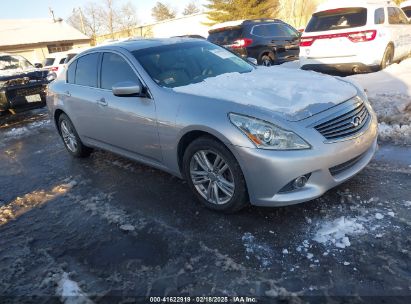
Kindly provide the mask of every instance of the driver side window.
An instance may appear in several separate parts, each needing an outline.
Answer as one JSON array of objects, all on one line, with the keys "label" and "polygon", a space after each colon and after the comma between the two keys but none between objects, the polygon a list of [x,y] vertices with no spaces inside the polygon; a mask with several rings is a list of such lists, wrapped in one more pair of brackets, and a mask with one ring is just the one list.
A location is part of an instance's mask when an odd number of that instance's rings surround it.
[{"label": "driver side window", "polygon": [[131,67],[120,55],[113,53],[104,53],[103,56],[101,71],[101,88],[111,90],[114,85],[121,82],[130,81],[135,83],[139,83],[139,80],[136,74]]}]

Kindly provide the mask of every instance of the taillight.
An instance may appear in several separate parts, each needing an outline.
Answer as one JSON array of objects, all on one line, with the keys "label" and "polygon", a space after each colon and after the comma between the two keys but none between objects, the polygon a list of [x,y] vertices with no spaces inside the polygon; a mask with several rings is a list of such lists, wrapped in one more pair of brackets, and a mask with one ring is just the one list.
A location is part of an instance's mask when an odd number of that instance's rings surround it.
[{"label": "taillight", "polygon": [[52,67],[50,70],[50,71],[55,72],[57,72],[59,68],[57,65],[56,67]]},{"label": "taillight", "polygon": [[241,38],[243,39],[238,39],[234,41],[234,43],[230,46],[233,48],[243,48],[248,46],[252,44],[253,42],[253,40],[248,38]]},{"label": "taillight", "polygon": [[368,30],[370,31],[365,31],[349,33],[348,32],[347,37],[353,42],[362,42],[371,41],[375,39],[377,34],[377,31],[375,30]]},{"label": "taillight", "polygon": [[300,46],[303,47],[308,47],[312,45],[314,43],[315,39],[314,37],[302,37],[300,40]]},{"label": "taillight", "polygon": [[364,31],[354,32],[344,33],[332,34],[315,36],[307,37],[302,37],[300,40],[300,46],[303,47],[308,47],[312,45],[317,40],[324,39],[343,38],[347,38],[351,41],[355,43],[360,42],[364,42],[371,41],[375,39],[377,35],[377,31],[375,30],[367,30],[369,31]]}]

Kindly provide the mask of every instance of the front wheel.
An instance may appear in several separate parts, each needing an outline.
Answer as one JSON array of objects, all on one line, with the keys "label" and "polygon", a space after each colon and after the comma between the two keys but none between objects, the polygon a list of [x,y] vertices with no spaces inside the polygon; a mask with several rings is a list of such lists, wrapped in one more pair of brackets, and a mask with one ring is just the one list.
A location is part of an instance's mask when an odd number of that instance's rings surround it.
[{"label": "front wheel", "polygon": [[184,174],[190,187],[200,201],[207,207],[214,210],[230,213],[236,212],[248,205],[249,201],[245,181],[240,167],[237,161],[228,149],[222,144],[213,138],[207,137],[202,137],[192,142],[188,147],[185,152],[183,160],[183,166]]},{"label": "front wheel", "polygon": [[387,67],[393,63],[394,53],[394,49],[392,45],[388,45],[384,53],[382,61],[380,65],[381,70],[385,69]]},{"label": "front wheel", "polygon": [[63,140],[63,142],[67,150],[71,155],[75,157],[82,158],[89,156],[92,151],[92,149],[84,145],[81,141],[76,130],[75,129],[73,124],[67,115],[61,114],[59,118],[59,122],[58,123],[60,134]]}]

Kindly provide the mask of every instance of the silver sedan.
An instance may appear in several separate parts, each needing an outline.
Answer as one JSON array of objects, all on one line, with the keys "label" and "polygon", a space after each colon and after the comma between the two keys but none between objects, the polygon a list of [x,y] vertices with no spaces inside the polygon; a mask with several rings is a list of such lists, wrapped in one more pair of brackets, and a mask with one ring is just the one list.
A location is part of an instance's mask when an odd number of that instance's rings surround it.
[{"label": "silver sedan", "polygon": [[69,64],[66,72],[49,86],[47,101],[50,113],[69,153],[76,157],[86,157],[97,147],[146,164],[185,179],[199,200],[209,208],[227,212],[237,211],[250,203],[259,206],[280,206],[294,204],[314,199],[358,173],[372,158],[377,146],[377,119],[362,89],[344,80],[316,73],[277,67],[257,67],[222,48],[202,40],[177,38],[130,41],[94,48],[77,55]]}]

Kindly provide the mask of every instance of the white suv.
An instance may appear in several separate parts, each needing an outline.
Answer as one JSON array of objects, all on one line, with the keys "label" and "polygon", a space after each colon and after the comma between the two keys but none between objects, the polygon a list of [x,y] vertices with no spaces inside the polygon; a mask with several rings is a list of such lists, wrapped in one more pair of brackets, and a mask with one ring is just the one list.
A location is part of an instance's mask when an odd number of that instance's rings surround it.
[{"label": "white suv", "polygon": [[309,22],[301,38],[300,45],[300,65],[302,69],[310,69],[319,71],[358,72],[368,72],[383,69],[388,65],[409,55],[411,51],[411,25],[403,11],[393,1],[349,0],[328,1],[319,6]]},{"label": "white suv", "polygon": [[410,21],[411,19],[411,0],[407,0],[409,1],[402,2],[400,6]]}]

